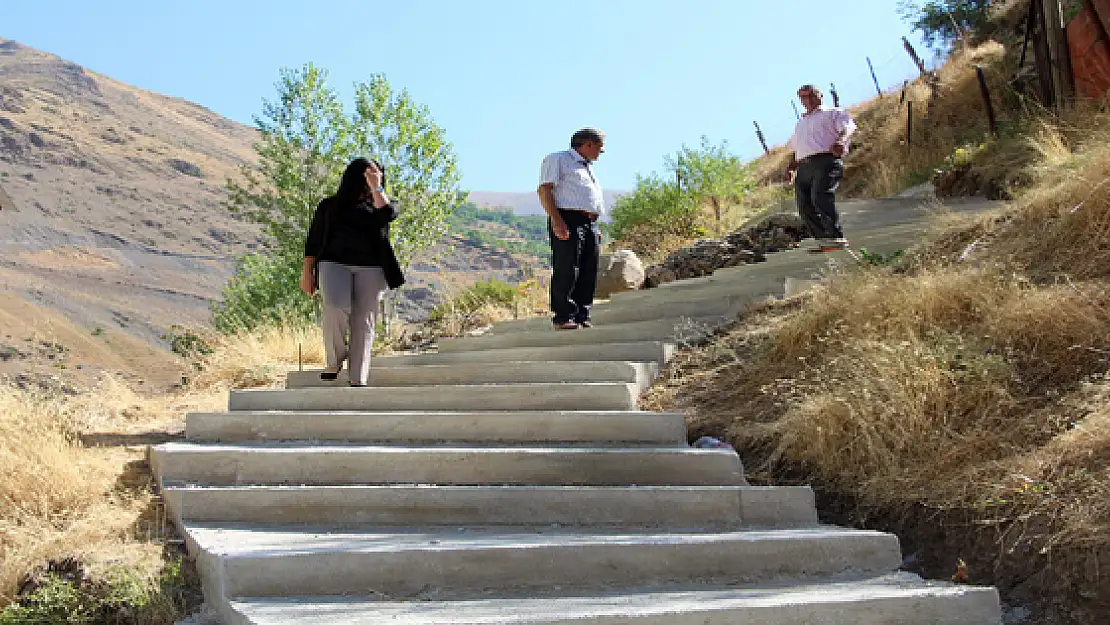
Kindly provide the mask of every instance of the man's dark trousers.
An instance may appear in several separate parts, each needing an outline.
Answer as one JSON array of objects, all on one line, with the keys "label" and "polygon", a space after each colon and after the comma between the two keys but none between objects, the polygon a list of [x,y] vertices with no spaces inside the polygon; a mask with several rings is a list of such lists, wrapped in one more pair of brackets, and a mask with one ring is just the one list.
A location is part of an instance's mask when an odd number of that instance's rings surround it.
[{"label": "man's dark trousers", "polygon": [[553,322],[557,324],[569,321],[580,322],[589,320],[591,306],[593,302],[599,259],[599,243],[600,233],[597,222],[584,212],[560,209],[559,213],[567,226],[569,237],[566,241],[556,237],[549,218],[548,229],[551,242],[553,271],[550,289],[550,304],[553,315]]},{"label": "man's dark trousers", "polygon": [[800,217],[813,237],[819,239],[843,239],[843,232],[839,222],[839,216],[835,207],[835,193],[842,178],[844,170],[843,160],[828,152],[807,157],[800,164],[795,177],[796,200]]}]

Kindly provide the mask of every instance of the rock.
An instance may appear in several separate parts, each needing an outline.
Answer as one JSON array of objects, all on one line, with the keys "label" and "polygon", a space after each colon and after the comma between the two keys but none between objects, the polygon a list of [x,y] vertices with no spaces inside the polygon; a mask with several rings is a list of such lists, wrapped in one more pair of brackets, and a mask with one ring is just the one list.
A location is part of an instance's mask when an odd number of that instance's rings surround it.
[{"label": "rock", "polygon": [[595,298],[604,299],[615,293],[639,289],[645,281],[645,273],[643,265],[635,253],[630,250],[618,250],[613,253],[601,254],[595,291]]},{"label": "rock", "polygon": [[182,174],[194,177],[203,177],[203,173],[198,166],[190,162],[180,159],[170,159],[169,162],[170,166],[177,171]]},{"label": "rock", "polygon": [[771,215],[753,226],[730,233],[723,238],[698,241],[694,245],[678,250],[661,263],[648,268],[645,272],[644,288],[651,288],[667,282],[707,275],[720,268],[737,266],[766,260],[766,254],[793,248],[806,236],[806,229],[799,216],[790,212]]}]

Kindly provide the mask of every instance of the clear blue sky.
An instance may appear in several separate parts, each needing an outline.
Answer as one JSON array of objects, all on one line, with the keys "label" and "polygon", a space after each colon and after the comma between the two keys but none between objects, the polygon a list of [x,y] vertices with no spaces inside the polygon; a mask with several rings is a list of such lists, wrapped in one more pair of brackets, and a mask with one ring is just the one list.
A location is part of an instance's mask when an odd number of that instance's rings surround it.
[{"label": "clear blue sky", "polygon": [[[573,2],[526,0],[400,0],[389,2],[346,0],[191,0],[185,3],[144,0],[5,0],[0,11],[0,35],[57,55],[133,85],[196,102],[249,125],[265,98],[272,98],[279,69],[313,62],[329,70],[331,83],[346,97],[352,84],[378,71],[428,107],[455,146],[467,190],[524,191],[535,189],[540,161],[546,153],[565,148],[573,130],[596,124],[607,132],[607,151],[596,168],[605,188],[631,189],[636,175],[662,169],[663,157],[685,144],[696,145],[703,134],[715,142],[727,140],[732,151],[748,159],[760,153],[752,122],[758,120],[772,145],[788,138],[795,120],[791,102],[799,83],[836,84],[843,105],[858,102],[875,94],[864,57],[870,57],[883,87],[896,85],[915,71],[899,40],[910,31],[898,16],[894,0],[685,0],[604,0]],[[923,55],[929,54],[916,36],[910,37]]]}]

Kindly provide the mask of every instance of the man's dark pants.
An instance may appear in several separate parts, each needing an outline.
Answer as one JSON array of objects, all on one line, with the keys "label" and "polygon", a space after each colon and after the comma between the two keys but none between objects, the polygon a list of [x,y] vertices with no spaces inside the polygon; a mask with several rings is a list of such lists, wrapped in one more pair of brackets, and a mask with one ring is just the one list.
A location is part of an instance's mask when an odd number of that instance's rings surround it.
[{"label": "man's dark pants", "polygon": [[599,245],[600,233],[597,222],[584,212],[560,209],[559,212],[569,231],[569,237],[566,241],[556,237],[549,218],[548,229],[551,242],[553,271],[550,289],[550,305],[553,315],[553,322],[557,324],[569,321],[581,322],[589,319],[595,289],[600,250]]},{"label": "man's dark pants", "polygon": [[811,235],[818,239],[843,239],[843,232],[839,222],[839,216],[835,207],[835,193],[843,176],[844,169],[843,160],[828,152],[807,157],[800,163],[795,179],[796,200],[800,216]]}]

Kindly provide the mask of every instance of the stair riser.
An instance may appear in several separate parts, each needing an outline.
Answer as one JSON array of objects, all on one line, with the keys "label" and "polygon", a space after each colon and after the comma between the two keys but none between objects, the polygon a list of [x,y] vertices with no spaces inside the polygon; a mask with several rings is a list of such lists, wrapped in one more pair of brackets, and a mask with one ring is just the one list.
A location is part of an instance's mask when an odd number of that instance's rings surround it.
[{"label": "stair riser", "polygon": [[276,413],[242,411],[230,413],[191,413],[186,416],[186,438],[195,442],[277,441],[293,440],[410,443],[416,442],[503,443],[521,444],[596,443],[602,445],[640,444],[685,445],[687,428],[681,414],[633,412],[622,413],[560,412],[499,412],[464,414],[431,412],[402,414],[362,413],[335,414],[290,412]]},{"label": "stair riser", "polygon": [[635,305],[652,303],[658,305],[690,299],[699,299],[713,297],[746,297],[753,301],[758,301],[768,297],[779,297],[783,295],[784,283],[781,279],[769,284],[753,284],[742,276],[738,276],[709,283],[697,283],[689,285],[677,284],[672,287],[627,292],[615,295],[613,301],[622,305]]},{"label": "stair riser", "polygon": [[[194,521],[334,525],[356,526],[362,524],[399,525],[502,525],[525,524],[665,526],[679,528],[719,527],[740,524],[743,498],[739,489],[660,488],[504,489],[397,488],[393,489],[299,489],[295,491],[168,489],[165,493],[166,502],[179,520]],[[813,520],[811,514],[791,520],[796,524]],[[792,493],[782,493],[779,498],[788,507]]]},{"label": "stair riser", "polygon": [[396,600],[413,597],[430,588],[441,591],[441,597],[497,588],[548,590],[552,587],[646,586],[671,582],[741,583],[780,577],[798,577],[845,572],[877,574],[895,570],[902,561],[895,536],[877,534],[818,539],[753,540],[686,542],[671,544],[610,544],[582,546],[501,547],[468,549],[440,549],[430,544],[426,550],[364,553],[284,554],[279,557],[227,557],[214,566],[222,571],[224,597],[320,595],[383,593]]},{"label": "stair riser", "polygon": [[389,356],[381,357],[375,361],[391,366],[400,365],[443,364],[527,361],[624,361],[665,363],[673,356],[674,346],[661,342],[635,342],[629,343],[589,344],[554,347],[529,347],[505,349]]},{"label": "stair riser", "polygon": [[502,449],[496,451],[456,449],[421,450],[379,448],[375,451],[339,448],[272,451],[268,449],[167,452],[154,448],[151,457],[160,480],[215,485],[289,484],[297,485],[366,484],[646,485],[743,485],[744,481],[738,455],[724,451],[620,451],[524,450]]},{"label": "stair riser", "polygon": [[600,383],[596,384],[539,384],[372,388],[327,388],[283,390],[230,391],[229,409],[233,411],[254,410],[324,411],[329,410],[396,411],[487,411],[510,410],[633,410],[639,391],[638,384],[620,383]]},{"label": "stair riser", "polygon": [[[663,305],[656,305],[649,301],[638,302],[634,305],[626,305],[613,303],[595,307],[591,314],[596,329],[619,324],[632,323],[676,316],[693,317],[722,316],[730,319],[745,308],[748,302],[747,298],[734,296],[671,302]],[[510,321],[494,324],[492,330],[493,334],[501,335],[519,332],[531,332],[551,329],[551,320],[548,316]]]},{"label": "stair riser", "polygon": [[[483,384],[535,383],[580,383],[603,382],[635,383],[644,388],[654,378],[658,366],[652,363],[598,362],[518,362],[514,363],[487,363],[481,366],[439,366],[371,367],[369,385],[376,387],[392,387]],[[348,372],[345,368],[335,381],[320,380],[319,370],[287,373],[286,389],[345,386],[348,382]]]}]

